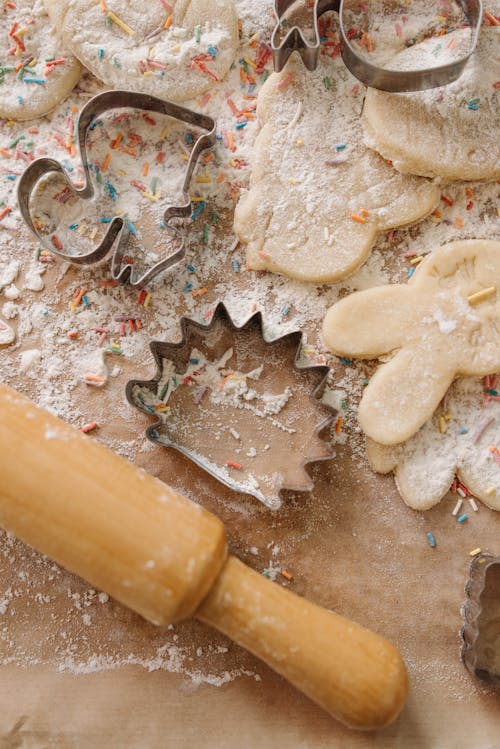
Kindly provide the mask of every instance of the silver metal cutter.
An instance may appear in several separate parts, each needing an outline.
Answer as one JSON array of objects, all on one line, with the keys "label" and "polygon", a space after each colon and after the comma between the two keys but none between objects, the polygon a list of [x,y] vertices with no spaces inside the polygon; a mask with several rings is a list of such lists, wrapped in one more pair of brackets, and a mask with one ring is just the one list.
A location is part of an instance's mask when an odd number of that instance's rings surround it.
[{"label": "silver metal cutter", "polygon": [[[127,383],[126,397],[133,406],[156,419],[145,433],[153,443],[175,449],[225,485],[238,492],[252,495],[272,509],[280,508],[282,490],[311,491],[314,482],[305,470],[306,464],[332,458],[334,454],[331,445],[320,435],[336,416],[336,410],[321,401],[329,368],[321,364],[309,364],[299,361],[303,345],[303,333],[295,331],[277,338],[267,338],[263,331],[262,313],[256,312],[240,327],[234,323],[223,303],[218,303],[209,324],[202,324],[186,317],[180,319],[182,338],[181,342],[152,342],[151,349],[158,369],[152,380],[134,380]],[[221,381],[202,385],[198,375],[203,376],[204,360],[192,357],[192,351],[198,351],[209,361],[223,361]],[[219,401],[219,394],[244,379],[250,387],[232,402]],[[263,404],[277,392],[288,394],[284,408],[263,415]],[[254,376],[261,366],[261,374]]]},{"label": "silver metal cutter", "polygon": [[[60,162],[51,158],[40,158],[32,162],[21,176],[18,187],[18,199],[21,214],[25,222],[40,243],[54,254],[71,263],[82,265],[90,265],[102,261],[114,246],[111,264],[112,278],[123,283],[128,281],[132,286],[143,287],[157,275],[178,263],[185,255],[184,239],[176,228],[168,223],[174,218],[188,217],[191,213],[191,200],[189,194],[189,186],[200,153],[215,143],[216,123],[214,119],[168,101],[150,95],[122,90],[113,90],[96,95],[84,106],[79,115],[77,128],[79,152],[85,175],[85,182],[82,188],[75,187],[68,172]],[[95,119],[106,111],[121,108],[132,108],[169,116],[206,131],[194,143],[188,160],[182,190],[184,203],[167,207],[164,213],[163,220],[170,233],[178,239],[180,245],[173,253],[163,258],[139,277],[135,278],[133,266],[124,262],[130,230],[126,221],[118,216],[113,217],[103,238],[99,245],[86,254],[78,255],[69,254],[48,243],[47,238],[38,232],[33,220],[30,207],[30,200],[32,193],[40,179],[52,173],[61,173],[71,193],[81,199],[89,199],[95,195],[87,155],[86,143],[88,131]]]},{"label": "silver metal cutter", "polygon": [[317,67],[320,50],[320,38],[317,20],[327,11],[337,11],[339,15],[339,27],[342,43],[341,56],[348,70],[359,80],[368,86],[390,92],[412,92],[441,86],[451,83],[459,77],[476,46],[483,13],[482,0],[459,0],[471,30],[471,44],[466,54],[450,63],[426,69],[407,71],[402,71],[386,69],[373,64],[357,52],[350,42],[345,25],[345,10],[346,0],[314,0],[313,8],[313,41],[306,40],[302,29],[295,25],[284,28],[287,15],[300,4],[298,0],[275,0],[274,6],[277,23],[273,33],[271,43],[275,72],[281,72],[292,52],[297,51],[308,70],[313,70]]}]

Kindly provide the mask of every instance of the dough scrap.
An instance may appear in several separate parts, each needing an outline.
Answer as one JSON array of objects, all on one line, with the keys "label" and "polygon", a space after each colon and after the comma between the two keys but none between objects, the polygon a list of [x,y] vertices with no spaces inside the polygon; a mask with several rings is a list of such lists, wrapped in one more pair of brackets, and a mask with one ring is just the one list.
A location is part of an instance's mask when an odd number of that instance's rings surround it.
[{"label": "dough scrap", "polygon": [[[16,0],[15,3],[3,3],[0,14],[0,118],[20,120],[27,120],[44,115],[50,111],[69,94],[80,78],[81,66],[76,58],[68,54],[67,49],[48,16],[42,0]],[[18,63],[24,63],[24,67],[16,71]]]},{"label": "dough scrap", "polygon": [[[372,89],[368,89],[363,115],[363,127],[366,144],[394,163],[395,168],[401,172],[431,177],[439,176],[447,180],[497,180],[500,176],[500,149],[498,145],[498,125],[500,121],[500,90],[497,85],[500,78],[500,27],[482,26],[477,47],[459,80],[444,87],[420,92],[393,94]],[[393,59],[401,67],[408,67],[412,61],[422,67],[435,65],[436,38],[405,49]],[[466,30],[459,30],[446,35],[447,46],[455,40],[458,46]]]},{"label": "dough scrap", "polygon": [[[454,379],[459,376],[485,376],[500,370],[500,241],[468,240],[447,244],[426,257],[408,283],[375,287],[352,294],[330,307],[323,325],[323,335],[326,346],[338,356],[373,359],[395,352],[387,362],[380,365],[365,390],[359,406],[358,416],[360,425],[367,436],[380,444],[393,445],[406,441],[431,417]],[[483,290],[484,298],[473,296]]]},{"label": "dough scrap", "polygon": [[379,445],[368,438],[367,443],[368,459],[373,470],[380,473],[394,472],[397,488],[406,504],[415,510],[426,510],[438,503],[448,492],[455,475],[479,499],[491,509],[500,510],[500,467],[497,456],[489,447],[500,444],[500,402],[485,394],[482,380],[475,378],[463,378],[453,383],[445,398],[442,408],[411,438],[401,445],[391,446]]},{"label": "dough scrap", "polygon": [[15,340],[15,332],[13,328],[4,321],[0,319],[0,346],[8,345]]},{"label": "dough scrap", "polygon": [[259,92],[257,112],[262,126],[255,142],[249,191],[243,192],[236,207],[234,228],[237,236],[246,246],[247,262],[250,268],[258,270],[267,269],[296,279],[323,283],[339,280],[354,273],[367,258],[379,232],[417,221],[431,211],[439,200],[439,189],[431,182],[421,178],[401,175],[377,154],[364,145],[360,117],[363,95],[359,82],[348,72],[340,58],[332,59],[323,55],[316,71],[310,72],[294,55],[280,74],[272,74]]},{"label": "dough scrap", "polygon": [[59,24],[64,40],[81,62],[106,84],[113,87],[148,93],[168,100],[181,101],[195,97],[223,79],[234,60],[238,43],[237,17],[233,0],[178,0],[167,3],[156,0],[140,3],[135,0],[106,0],[106,7],[131,33],[102,12],[99,0],[44,0],[51,18]]}]

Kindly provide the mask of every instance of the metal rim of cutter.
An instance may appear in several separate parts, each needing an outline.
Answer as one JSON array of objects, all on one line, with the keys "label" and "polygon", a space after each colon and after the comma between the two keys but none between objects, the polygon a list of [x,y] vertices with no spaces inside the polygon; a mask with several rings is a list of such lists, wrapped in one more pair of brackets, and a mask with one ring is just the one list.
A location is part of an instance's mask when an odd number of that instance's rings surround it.
[{"label": "metal rim of cutter", "polygon": [[[320,375],[320,379],[310,393],[310,400],[316,404],[320,403],[319,397],[324,390],[330,370],[329,366],[320,364],[300,365],[299,361],[305,335],[299,329],[274,338],[265,336],[263,316],[261,311],[253,313],[239,326],[234,322],[224,302],[218,302],[210,322],[205,324],[186,316],[180,317],[181,340],[177,342],[167,342],[151,341],[150,346],[157,368],[155,376],[149,380],[134,379],[127,382],[125,394],[129,404],[150,416],[154,414],[140,404],[134,394],[134,388],[139,387],[155,390],[163,374],[163,361],[174,352],[183,348],[189,341],[190,328],[207,335],[218,321],[235,332],[243,332],[252,325],[260,330],[264,343],[271,345],[287,338],[296,349],[293,367],[298,371],[315,370]],[[165,424],[158,417],[155,422],[146,429],[146,437],[156,445],[172,448],[186,457],[210,475],[229,488],[240,493],[250,494],[272,509],[277,509],[268,503],[264,495],[256,490],[241,491],[237,483],[232,481],[217,471],[212,469],[192,451],[167,437],[168,441],[159,441],[157,429]],[[319,434],[329,425],[338,414],[337,410],[325,402],[324,408],[331,412],[316,426],[315,433]],[[309,476],[308,486],[304,488],[283,484],[279,490],[278,495],[285,491],[312,491],[314,484]],[[311,463],[332,459],[334,455],[333,450],[331,455],[308,458],[300,465],[304,468]]]},{"label": "metal rim of cutter", "polygon": [[319,57],[320,43],[318,20],[326,11],[337,11],[339,16],[339,26],[341,38],[341,56],[348,70],[360,81],[370,87],[393,93],[418,91],[445,85],[455,81],[461,74],[476,46],[483,14],[482,0],[458,0],[464,11],[471,30],[471,44],[467,53],[456,61],[432,68],[410,71],[399,71],[382,68],[369,62],[355,50],[348,39],[343,17],[345,0],[315,0],[313,8],[313,20],[314,40],[311,44],[304,37],[302,30],[296,25],[291,27],[279,45],[275,43],[281,30],[281,19],[291,7],[296,4],[297,0],[275,0],[274,10],[277,21],[271,40],[275,72],[280,72],[293,52],[298,52],[308,70],[314,70],[317,66]]},{"label": "metal rim of cutter", "polygon": [[[500,688],[500,674],[497,668],[488,668],[484,665],[478,669],[477,662],[478,651],[477,647],[480,634],[482,606],[482,596],[485,590],[487,574],[489,567],[500,565],[500,557],[486,552],[480,552],[471,561],[468,579],[465,588],[466,599],[461,608],[461,612],[463,623],[460,631],[461,647],[461,659],[465,666],[472,675],[481,681]],[[494,656],[490,659],[493,663]]]},{"label": "metal rim of cutter", "polygon": [[127,108],[154,112],[169,116],[207,131],[195,140],[187,165],[182,190],[184,202],[180,205],[169,206],[162,217],[166,226],[172,218],[183,218],[191,215],[191,200],[189,196],[189,186],[200,152],[215,144],[216,121],[212,118],[168,101],[146,94],[121,90],[111,90],[94,96],[80,111],[77,128],[79,154],[84,171],[84,186],[80,188],[75,187],[68,172],[60,162],[54,159],[43,157],[32,162],[23,173],[18,184],[18,203],[23,220],[37,239],[54,254],[68,262],[80,265],[90,265],[102,261],[116,243],[112,257],[111,274],[113,279],[122,283],[128,282],[132,286],[143,287],[159,273],[170,268],[181,260],[185,254],[184,240],[176,228],[169,225],[169,232],[177,237],[180,243],[180,247],[167,257],[161,260],[139,277],[135,279],[133,266],[123,263],[130,231],[126,221],[119,216],[114,216],[100,244],[89,252],[81,255],[70,255],[52,246],[38,233],[32,219],[29,202],[33,189],[41,178],[50,173],[61,173],[72,193],[83,200],[95,196],[87,156],[86,140],[88,131],[93,121],[107,110]]}]

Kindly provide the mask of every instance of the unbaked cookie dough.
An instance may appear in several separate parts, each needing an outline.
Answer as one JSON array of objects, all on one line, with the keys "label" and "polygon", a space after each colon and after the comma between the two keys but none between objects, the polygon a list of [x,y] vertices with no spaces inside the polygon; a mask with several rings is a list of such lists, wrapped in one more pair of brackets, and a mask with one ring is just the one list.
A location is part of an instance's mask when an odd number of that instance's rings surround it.
[{"label": "unbaked cookie dough", "polygon": [[67,52],[57,31],[50,21],[44,6],[42,0],[15,0],[15,2],[3,2],[0,11],[0,118],[26,120],[41,116],[52,110],[56,105],[68,95],[80,78],[81,72],[80,63]]},{"label": "unbaked cookie dough", "polygon": [[238,43],[237,18],[233,0],[148,0],[144,3],[126,0],[44,0],[51,18],[58,23],[65,41],[82,63],[107,85],[151,94],[174,101],[182,101],[196,96],[224,78],[234,60]]},{"label": "unbaked cookie dough", "polygon": [[259,270],[267,269],[299,280],[329,282],[349,276],[365,261],[379,232],[414,222],[429,213],[439,200],[439,189],[427,179],[402,175],[364,144],[360,119],[364,88],[347,70],[339,56],[333,59],[322,54],[317,70],[309,72],[300,60],[291,58],[281,73],[271,75],[261,90],[258,100],[258,116],[262,127],[255,142],[249,191],[244,191],[236,208],[234,225],[236,234],[245,246],[249,268]]},{"label": "unbaked cookie dough", "polygon": [[401,445],[391,446],[380,445],[368,439],[367,444],[368,459],[373,470],[380,473],[394,472],[397,488],[406,504],[415,510],[426,510],[438,503],[448,492],[456,475],[474,497],[493,509],[500,510],[500,453],[497,448],[500,443],[500,397],[491,393],[495,393],[499,376],[495,375],[490,378],[465,378],[457,380],[451,386],[438,410],[412,438]]},{"label": "unbaked cookie dough", "polygon": [[[500,115],[500,26],[482,26],[477,47],[459,80],[444,87],[419,92],[395,94],[369,89],[366,98],[363,116],[363,125],[366,144],[394,163],[395,168],[402,172],[431,177],[439,176],[446,180],[494,180],[500,177],[499,123]],[[435,38],[406,49],[395,57],[394,66],[405,68],[416,64],[420,67],[436,65],[436,50],[441,47],[440,55],[445,55],[449,45],[461,46],[461,38],[469,32],[461,29],[446,35],[439,44]]]},{"label": "unbaked cookie dough", "polygon": [[500,371],[500,241],[468,240],[448,244],[425,257],[408,283],[382,286],[357,292],[341,300],[330,308],[322,325],[325,345],[336,355],[369,359],[389,357],[388,361],[380,365],[363,393],[358,412],[359,422],[366,436],[381,444],[392,445],[404,442],[417,432],[433,414],[454,379],[459,376],[483,376]]}]

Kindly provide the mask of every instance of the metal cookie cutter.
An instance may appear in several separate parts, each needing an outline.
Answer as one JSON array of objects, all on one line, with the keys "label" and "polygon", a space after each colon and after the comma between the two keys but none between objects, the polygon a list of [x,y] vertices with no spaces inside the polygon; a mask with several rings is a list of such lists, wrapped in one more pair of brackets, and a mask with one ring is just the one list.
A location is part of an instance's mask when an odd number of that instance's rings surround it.
[{"label": "metal cookie cutter", "polygon": [[470,673],[483,681],[500,687],[500,557],[482,553],[477,555],[471,563],[470,575],[466,588],[467,599],[462,609],[464,624],[461,634],[462,640],[462,659]]},{"label": "metal cookie cutter", "polygon": [[280,72],[293,52],[297,50],[308,70],[314,70],[317,66],[319,57],[320,43],[318,24],[319,17],[328,11],[337,11],[339,15],[339,26],[342,43],[341,56],[347,68],[355,77],[368,86],[390,92],[412,92],[442,86],[452,82],[460,76],[468,60],[476,47],[483,11],[481,0],[458,0],[463,10],[471,31],[471,44],[466,54],[449,63],[431,68],[408,71],[391,70],[373,64],[357,52],[350,42],[345,23],[345,10],[346,0],[314,0],[312,7],[312,25],[313,37],[312,41],[306,40],[302,29],[295,25],[287,29],[283,37],[283,26],[291,12],[304,3],[302,0],[275,0],[274,7],[277,23],[272,36],[271,43],[275,71]]},{"label": "metal cookie cutter", "polygon": [[252,495],[272,509],[280,508],[282,490],[311,491],[313,483],[305,468],[308,463],[332,458],[332,448],[320,435],[338,412],[320,401],[329,369],[323,365],[311,365],[300,360],[303,349],[303,335],[299,330],[271,340],[263,334],[261,312],[255,313],[241,326],[236,326],[224,305],[219,303],[209,324],[204,325],[185,317],[181,319],[182,340],[178,343],[152,342],[151,349],[157,365],[157,373],[152,380],[132,380],[126,386],[126,396],[131,405],[156,417],[155,423],[146,430],[147,437],[155,443],[177,450],[231,489]]},{"label": "metal cookie cutter", "polygon": [[[112,278],[123,283],[128,281],[132,286],[142,287],[158,274],[178,263],[185,255],[184,241],[179,231],[169,223],[174,218],[188,217],[191,212],[191,200],[189,196],[189,185],[200,153],[214,144],[215,140],[216,123],[214,119],[173,103],[147,94],[118,90],[114,90],[95,95],[81,110],[78,120],[78,148],[85,175],[84,186],[80,188],[75,187],[68,172],[60,162],[51,158],[39,158],[31,163],[20,178],[18,189],[18,199],[21,214],[25,222],[37,239],[52,253],[71,263],[83,265],[94,264],[104,259],[114,245],[111,268]],[[55,173],[62,175],[72,195],[84,199],[92,198],[94,193],[86,147],[87,132],[95,120],[106,111],[122,108],[131,108],[166,115],[207,131],[194,142],[188,161],[182,188],[183,204],[166,207],[163,219],[171,234],[179,241],[179,247],[173,253],[163,258],[137,279],[133,267],[123,261],[130,232],[128,223],[121,217],[114,215],[100,244],[86,254],[75,255],[69,254],[48,243],[47,238],[38,232],[33,220],[30,207],[30,197],[37,183],[45,176]]]}]

